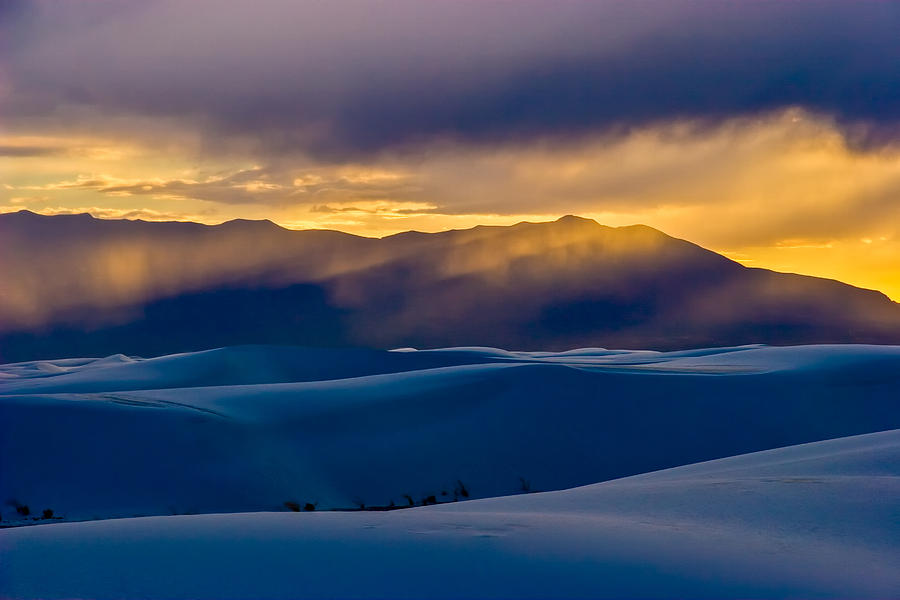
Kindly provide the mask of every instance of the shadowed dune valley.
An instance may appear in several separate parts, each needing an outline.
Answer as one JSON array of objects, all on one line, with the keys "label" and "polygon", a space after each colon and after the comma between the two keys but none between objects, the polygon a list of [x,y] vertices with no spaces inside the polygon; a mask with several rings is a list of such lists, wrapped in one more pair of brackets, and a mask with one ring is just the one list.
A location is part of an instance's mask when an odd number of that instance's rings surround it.
[{"label": "shadowed dune valley", "polygon": [[0,600],[603,599],[900,599],[900,69],[900,3],[553,0],[412,1],[0,0]]}]

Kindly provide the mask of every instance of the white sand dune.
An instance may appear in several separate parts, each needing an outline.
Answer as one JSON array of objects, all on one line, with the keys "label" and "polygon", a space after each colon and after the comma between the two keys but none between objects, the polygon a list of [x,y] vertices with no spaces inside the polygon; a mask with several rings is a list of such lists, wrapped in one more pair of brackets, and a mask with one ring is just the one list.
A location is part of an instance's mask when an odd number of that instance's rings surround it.
[{"label": "white sand dune", "polygon": [[482,348],[394,352],[263,347],[228,348],[142,360],[119,355],[97,360],[75,359],[0,365],[0,512],[0,525],[40,523],[44,509],[52,510],[54,520],[78,521],[113,517],[282,510],[290,503],[319,510],[403,506],[561,489],[743,453],[900,427],[900,347],[858,346],[761,347],[755,346],[668,353],[590,349],[560,353],[504,351]]},{"label": "white sand dune", "polygon": [[145,359],[115,355],[98,359],[84,358],[35,361],[0,365],[0,394],[66,392],[71,393],[332,380],[460,365],[504,363],[532,363],[615,369],[638,369],[693,373],[707,371],[711,374],[841,368],[898,360],[899,346],[853,345],[844,344],[778,347],[756,345],[667,352],[589,348],[558,352],[517,352],[481,347],[450,348],[433,350],[399,349],[390,352],[362,349],[301,348],[281,346],[238,346]]},{"label": "white sand dune", "polygon": [[[202,598],[811,597],[900,598],[900,395],[900,347],[846,345],[791,347],[747,346],[666,353],[589,348],[564,352],[517,352],[487,348],[388,351],[250,346],[143,359],[116,355],[100,359],[45,360],[0,367],[0,526],[0,598]],[[412,505],[416,508],[388,511],[357,510]]]},{"label": "white sand dune", "polygon": [[15,528],[0,531],[0,596],[12,598],[527,598],[895,598],[900,596],[900,521],[897,510],[900,493],[900,429],[749,454],[562,491],[385,512],[246,513],[138,518]]}]

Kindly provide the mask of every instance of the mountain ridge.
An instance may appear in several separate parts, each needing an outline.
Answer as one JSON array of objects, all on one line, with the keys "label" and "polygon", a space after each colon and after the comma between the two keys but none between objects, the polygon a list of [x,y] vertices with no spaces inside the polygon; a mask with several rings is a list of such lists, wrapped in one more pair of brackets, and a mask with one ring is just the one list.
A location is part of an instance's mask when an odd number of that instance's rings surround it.
[{"label": "mountain ridge", "polygon": [[509,226],[484,226],[433,233],[407,232],[374,239],[332,230],[289,230],[269,221],[233,220],[219,225],[98,219],[87,214],[46,216],[24,211],[0,216],[0,361],[125,352],[143,356],[246,343],[280,343],[316,346],[412,347],[483,346],[554,349],[588,346],[670,349],[751,343],[900,343],[900,306],[882,293],[828,279],[748,267],[700,246],[644,225],[610,227],[572,214],[550,222],[523,222]]}]

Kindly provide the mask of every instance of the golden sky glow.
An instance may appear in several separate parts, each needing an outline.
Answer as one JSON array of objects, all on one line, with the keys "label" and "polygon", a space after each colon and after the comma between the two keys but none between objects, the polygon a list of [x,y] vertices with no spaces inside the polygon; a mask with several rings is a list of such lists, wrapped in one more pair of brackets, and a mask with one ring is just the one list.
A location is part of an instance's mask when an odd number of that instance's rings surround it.
[{"label": "golden sky glow", "polygon": [[714,126],[692,121],[668,121],[622,133],[568,140],[540,139],[518,144],[470,145],[445,141],[379,154],[365,161],[330,163],[300,155],[265,157],[239,146],[214,153],[191,143],[156,144],[121,135],[5,134],[0,140],[0,212],[28,209],[41,213],[89,212],[99,217],[218,222],[234,218],[269,219],[289,228],[331,228],[375,237],[412,229],[425,231],[554,219],[564,214],[579,214],[609,225],[643,223],[725,254],[747,265],[835,278],[859,286],[878,289],[900,301],[900,150],[854,150],[831,121],[793,108],[761,117],[741,117]]}]

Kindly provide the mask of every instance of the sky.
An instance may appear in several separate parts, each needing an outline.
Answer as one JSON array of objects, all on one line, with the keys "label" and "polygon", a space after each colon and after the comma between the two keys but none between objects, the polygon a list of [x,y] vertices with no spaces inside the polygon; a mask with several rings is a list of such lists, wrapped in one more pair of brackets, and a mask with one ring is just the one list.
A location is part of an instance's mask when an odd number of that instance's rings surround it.
[{"label": "sky", "polygon": [[379,1],[235,0],[0,0],[0,213],[26,209],[47,214],[89,212],[99,217],[220,222],[235,218],[269,219],[289,228],[331,228],[375,237],[411,229],[424,231],[547,220],[574,213],[612,226],[643,223],[725,254],[747,265],[829,277],[882,291],[900,300],[900,2],[809,2],[490,0]]}]

